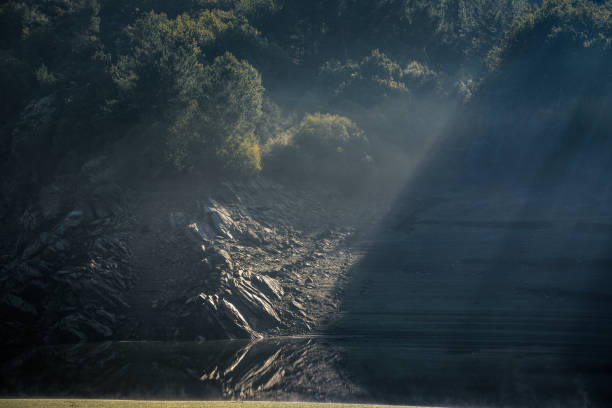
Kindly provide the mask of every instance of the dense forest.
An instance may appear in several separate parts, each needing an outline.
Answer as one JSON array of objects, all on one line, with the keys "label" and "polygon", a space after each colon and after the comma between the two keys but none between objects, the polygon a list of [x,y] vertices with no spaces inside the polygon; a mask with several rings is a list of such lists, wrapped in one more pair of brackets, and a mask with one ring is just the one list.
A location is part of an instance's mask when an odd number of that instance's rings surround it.
[{"label": "dense forest", "polygon": [[610,69],[611,2],[548,0],[540,4],[523,0],[382,1],[340,0],[306,2],[287,0],[187,0],[168,2],[149,0],[118,1],[110,0],[9,0],[0,5],[0,71],[3,174],[19,179],[20,185],[34,188],[60,174],[74,172],[92,157],[119,142],[134,171],[140,178],[187,172],[244,177],[262,172],[306,179],[331,171],[342,180],[361,176],[377,166],[383,145],[407,151],[420,149],[451,109],[461,106],[463,116],[475,114],[476,106],[513,105],[567,106],[590,91],[604,98]]}]

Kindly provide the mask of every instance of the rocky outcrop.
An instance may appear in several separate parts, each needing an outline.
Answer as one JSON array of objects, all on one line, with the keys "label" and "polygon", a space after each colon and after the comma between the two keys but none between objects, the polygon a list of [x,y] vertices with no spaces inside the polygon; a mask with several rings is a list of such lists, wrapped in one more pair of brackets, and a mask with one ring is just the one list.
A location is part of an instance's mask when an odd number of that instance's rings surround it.
[{"label": "rocky outcrop", "polygon": [[346,214],[341,201],[328,193],[291,189],[259,178],[244,184],[237,182],[184,187],[172,184],[134,191],[113,183],[112,170],[102,157],[86,163],[80,177],[60,179],[41,190],[37,199],[17,219],[19,234],[0,272],[0,313],[2,317],[2,343],[54,343],[95,341],[104,339],[125,340],[191,340],[237,338],[256,339],[267,336],[310,333],[330,319],[336,309],[347,272],[360,255],[345,243],[355,233],[354,225],[365,223],[362,212]]},{"label": "rocky outcrop", "polygon": [[[335,311],[341,280],[357,257],[351,258],[351,251],[342,245],[353,231],[341,232],[339,223],[326,230],[301,231],[294,227],[313,209],[321,210],[321,206],[305,207],[302,197],[286,197],[286,191],[275,186],[223,185],[231,200],[226,204],[211,198],[206,206],[196,205],[196,213],[190,216],[183,215],[183,221],[194,245],[199,245],[203,250],[202,262],[218,274],[217,285],[201,292],[198,299],[204,310],[190,309],[191,313],[204,313],[213,317],[216,326],[221,328],[221,337],[258,339],[264,335],[307,333],[321,324],[325,315]],[[320,216],[310,219],[325,223],[330,221]],[[294,212],[288,211],[291,205]],[[344,220],[340,216],[336,221]]]},{"label": "rocky outcrop", "polygon": [[12,154],[16,156],[21,160],[27,157],[38,157],[45,151],[47,140],[45,140],[48,133],[51,129],[54,118],[57,111],[57,103],[55,95],[49,95],[31,102],[24,110],[19,120],[12,133]]},{"label": "rocky outcrop", "polygon": [[[121,190],[117,185],[99,186],[79,197],[65,193],[74,180],[65,180],[42,190],[38,201],[25,210],[18,222],[21,232],[13,246],[13,253],[0,272],[0,312],[2,324],[2,343],[59,343],[113,338],[117,315],[129,307],[124,294],[133,282],[129,266],[129,251],[126,245],[127,227],[126,213],[121,204]],[[112,189],[116,194],[107,194]]]}]

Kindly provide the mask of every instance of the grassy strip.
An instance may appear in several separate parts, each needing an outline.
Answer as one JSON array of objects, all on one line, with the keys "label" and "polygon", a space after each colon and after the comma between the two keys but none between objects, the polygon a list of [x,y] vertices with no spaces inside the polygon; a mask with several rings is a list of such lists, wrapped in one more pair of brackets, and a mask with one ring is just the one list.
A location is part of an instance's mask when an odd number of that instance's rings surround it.
[{"label": "grassy strip", "polygon": [[[284,407],[295,408],[392,408],[387,406],[375,405],[347,404],[298,403],[292,402],[234,402],[208,401],[204,402],[190,401],[143,401],[121,400],[99,400],[77,399],[0,399],[0,408],[280,408]],[[417,407],[402,407],[405,408],[419,408]]]}]

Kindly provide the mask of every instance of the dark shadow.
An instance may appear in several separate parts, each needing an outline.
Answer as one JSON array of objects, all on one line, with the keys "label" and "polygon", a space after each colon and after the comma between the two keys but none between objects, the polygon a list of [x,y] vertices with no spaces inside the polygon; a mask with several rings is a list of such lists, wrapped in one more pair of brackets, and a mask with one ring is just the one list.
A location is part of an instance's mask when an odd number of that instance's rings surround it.
[{"label": "dark shadow", "polygon": [[[612,195],[609,182],[612,171],[609,161],[610,141],[597,139],[610,123],[602,111],[589,112],[588,126],[577,124],[586,112],[574,113],[592,104],[578,98],[576,104],[555,116],[565,122],[543,121],[541,127],[529,109],[500,110],[499,116],[516,122],[507,134],[523,137],[522,143],[486,141],[478,145],[462,130],[447,129],[452,135],[440,143],[414,179],[408,184],[370,242],[366,256],[354,268],[340,316],[331,332],[344,336],[358,336],[380,346],[376,353],[356,354],[350,361],[349,372],[372,373],[357,376],[365,381],[361,385],[385,401],[416,404],[542,407],[553,406],[604,406],[612,397],[609,385],[612,376]],[[499,124],[481,129],[481,133],[500,131]],[[558,145],[550,144],[552,135],[560,138]]]}]

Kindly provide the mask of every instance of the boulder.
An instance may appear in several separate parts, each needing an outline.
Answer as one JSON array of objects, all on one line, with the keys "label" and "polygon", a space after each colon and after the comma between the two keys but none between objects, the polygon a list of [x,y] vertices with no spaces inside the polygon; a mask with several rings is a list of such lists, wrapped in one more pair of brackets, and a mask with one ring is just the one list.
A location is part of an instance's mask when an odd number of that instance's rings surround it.
[{"label": "boulder", "polygon": [[38,158],[45,152],[48,141],[47,135],[52,125],[56,111],[56,98],[51,94],[30,103],[24,110],[19,121],[12,134],[13,138],[12,153],[20,158],[25,158],[30,160]]},{"label": "boulder", "polygon": [[229,211],[214,200],[210,198],[211,205],[205,210],[210,224],[218,235],[229,240],[233,240],[242,233],[241,229],[237,222],[234,221]]},{"label": "boulder", "polygon": [[68,213],[62,222],[57,229],[58,233],[63,234],[69,230],[79,226],[84,222],[85,216],[84,212],[79,209],[75,209]]},{"label": "boulder", "polygon": [[260,245],[263,244],[263,240],[261,236],[251,227],[247,227],[247,229],[245,235],[248,241],[256,245]]},{"label": "boulder", "polygon": [[212,317],[224,331],[226,336],[231,339],[237,339],[242,338],[255,339],[262,338],[262,335],[255,331],[249,324],[234,304],[216,295],[207,295],[203,293],[200,296],[207,311],[208,315]]},{"label": "boulder", "polygon": [[230,279],[228,286],[232,294],[228,296],[234,304],[243,306],[244,311],[243,314],[247,314],[252,321],[258,323],[258,327],[268,329],[275,326],[280,323],[280,319],[270,301],[266,296],[255,287],[247,277],[239,276],[240,277]]},{"label": "boulder", "polygon": [[53,238],[50,233],[43,232],[33,242],[24,249],[21,256],[22,260],[26,260],[34,257],[40,253],[46,248],[49,243]]},{"label": "boulder", "polygon": [[214,236],[214,232],[205,224],[198,222],[193,222],[188,224],[185,231],[188,238],[196,244],[201,245],[210,241]]},{"label": "boulder", "polygon": [[273,297],[279,300],[284,296],[284,292],[279,282],[275,279],[268,276],[256,274],[252,280],[253,284],[269,297]]},{"label": "boulder", "polygon": [[122,210],[122,191],[120,187],[115,184],[110,183],[96,187],[91,194],[91,198],[89,202],[93,215],[97,218],[107,218],[119,214]]},{"label": "boulder", "polygon": [[51,342],[57,342],[78,343],[90,340],[98,340],[110,338],[114,332],[107,326],[94,319],[86,317],[78,312],[65,317],[56,324],[51,331],[47,340]]},{"label": "boulder", "polygon": [[211,224],[217,233],[219,235],[230,240],[234,240],[234,236],[233,236],[231,231],[236,229],[232,219],[228,214],[224,212],[217,209],[209,209],[209,219]]},{"label": "boulder", "polygon": [[33,316],[37,316],[38,313],[35,307],[21,297],[9,293],[2,296],[0,303],[2,307],[8,316],[17,314],[22,316],[24,315]]},{"label": "boulder", "polygon": [[212,246],[205,250],[205,254],[206,258],[212,266],[230,271],[233,270],[233,263],[231,257],[228,252],[223,249],[216,247]]}]

